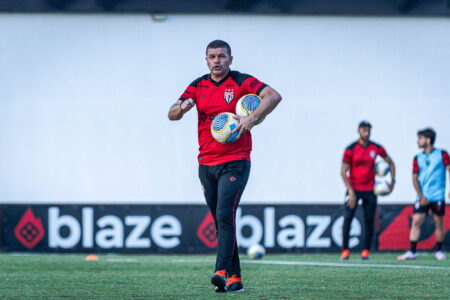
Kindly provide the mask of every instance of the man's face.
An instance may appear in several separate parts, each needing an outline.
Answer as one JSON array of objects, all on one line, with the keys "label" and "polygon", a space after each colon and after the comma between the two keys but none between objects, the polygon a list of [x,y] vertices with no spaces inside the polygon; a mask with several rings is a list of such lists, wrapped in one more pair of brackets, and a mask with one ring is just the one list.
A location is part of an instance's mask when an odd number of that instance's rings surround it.
[{"label": "man's face", "polygon": [[371,129],[369,126],[364,126],[360,128],[359,127],[358,131],[360,135],[360,139],[365,142],[367,142],[368,141],[370,137],[370,133]]},{"label": "man's face", "polygon": [[424,148],[428,146],[430,141],[429,142],[429,138],[426,138],[426,137],[422,135],[418,135],[418,141],[417,141],[419,148]]},{"label": "man's face", "polygon": [[208,67],[210,70],[211,74],[217,77],[221,77],[227,74],[229,70],[229,66],[231,65],[233,57],[229,55],[226,48],[207,48],[207,55],[206,59]]}]

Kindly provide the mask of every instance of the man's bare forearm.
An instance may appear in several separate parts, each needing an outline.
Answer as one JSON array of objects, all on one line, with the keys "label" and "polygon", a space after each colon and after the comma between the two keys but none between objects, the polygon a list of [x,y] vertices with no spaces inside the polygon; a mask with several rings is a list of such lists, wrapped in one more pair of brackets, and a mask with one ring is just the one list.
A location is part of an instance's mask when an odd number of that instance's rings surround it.
[{"label": "man's bare forearm", "polygon": [[175,104],[171,106],[169,111],[168,116],[169,120],[180,120],[183,116],[183,111],[181,108],[181,104],[177,103],[175,103]]},{"label": "man's bare forearm", "polygon": [[263,118],[272,112],[280,102],[282,98],[280,94],[272,88],[268,86],[263,89],[263,90],[261,94],[262,99],[260,104],[257,108],[252,114],[255,119],[255,121],[257,121]]},{"label": "man's bare forearm", "polygon": [[415,173],[413,175],[413,184],[417,194],[419,197],[419,198],[423,197],[418,179],[418,175],[419,174]]},{"label": "man's bare forearm", "polygon": [[350,183],[349,179],[347,175],[348,169],[349,171],[349,166],[345,163],[343,163],[341,170],[341,176],[347,189],[349,193],[354,191]]}]

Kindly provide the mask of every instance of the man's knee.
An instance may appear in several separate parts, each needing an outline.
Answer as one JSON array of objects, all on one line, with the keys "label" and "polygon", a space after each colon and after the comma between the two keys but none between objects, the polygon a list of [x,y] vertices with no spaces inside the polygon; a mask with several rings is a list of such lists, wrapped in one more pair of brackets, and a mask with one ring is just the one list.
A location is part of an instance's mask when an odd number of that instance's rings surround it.
[{"label": "man's knee", "polygon": [[436,227],[443,227],[444,223],[444,216],[439,216],[435,215],[434,218],[435,223]]},{"label": "man's knee", "polygon": [[348,223],[347,224],[351,223],[353,219],[355,214],[354,213],[353,211],[348,211],[348,212],[346,211],[344,215],[344,223]]},{"label": "man's knee", "polygon": [[365,221],[366,225],[371,226],[375,223],[374,222],[375,219],[373,215],[369,216],[366,216]]},{"label": "man's knee", "polygon": [[413,228],[417,228],[421,227],[422,223],[423,225],[424,218],[423,216],[417,215],[413,215],[412,226]]},{"label": "man's knee", "polygon": [[231,212],[227,212],[222,210],[216,212],[217,224],[218,222],[218,227],[221,228],[233,227],[234,220],[233,219],[233,215]]}]

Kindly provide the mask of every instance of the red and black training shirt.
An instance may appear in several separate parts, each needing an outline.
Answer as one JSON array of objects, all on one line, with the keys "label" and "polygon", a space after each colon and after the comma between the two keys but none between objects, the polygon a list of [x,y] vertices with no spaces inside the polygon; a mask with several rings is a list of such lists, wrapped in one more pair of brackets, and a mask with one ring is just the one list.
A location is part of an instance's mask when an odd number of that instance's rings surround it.
[{"label": "red and black training shirt", "polygon": [[255,94],[259,95],[266,85],[262,82],[252,76],[235,71],[231,71],[219,82],[214,81],[209,74],[200,77],[193,81],[186,89],[179,99],[183,101],[190,98],[195,100],[198,114],[198,133],[199,149],[198,162],[202,165],[211,166],[221,164],[229,161],[246,159],[250,162],[250,153],[252,149],[252,143],[250,131],[243,135],[238,141],[228,144],[221,144],[214,139],[211,133],[210,126],[215,116],[221,113],[226,112],[236,113],[235,109],[237,101],[243,96],[247,94]]},{"label": "red and black training shirt", "polygon": [[375,184],[375,161],[377,154],[384,158],[388,155],[382,146],[370,141],[366,147],[364,147],[357,141],[348,146],[345,151],[343,157],[343,162],[350,164],[350,172],[349,181],[354,190],[361,191],[372,191]]}]

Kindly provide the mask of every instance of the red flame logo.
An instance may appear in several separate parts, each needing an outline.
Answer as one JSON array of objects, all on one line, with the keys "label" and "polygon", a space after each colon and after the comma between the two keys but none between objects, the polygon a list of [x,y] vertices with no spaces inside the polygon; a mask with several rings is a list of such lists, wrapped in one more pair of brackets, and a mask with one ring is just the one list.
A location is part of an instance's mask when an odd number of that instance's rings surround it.
[{"label": "red flame logo", "polygon": [[210,212],[208,212],[208,213],[200,225],[197,231],[197,235],[200,240],[208,247],[213,248],[217,246],[217,238],[215,225],[214,220]]},{"label": "red flame logo", "polygon": [[15,228],[14,233],[16,237],[25,247],[29,248],[33,248],[37,243],[41,241],[43,237],[45,232],[41,222],[40,218],[36,218],[29,207]]}]

